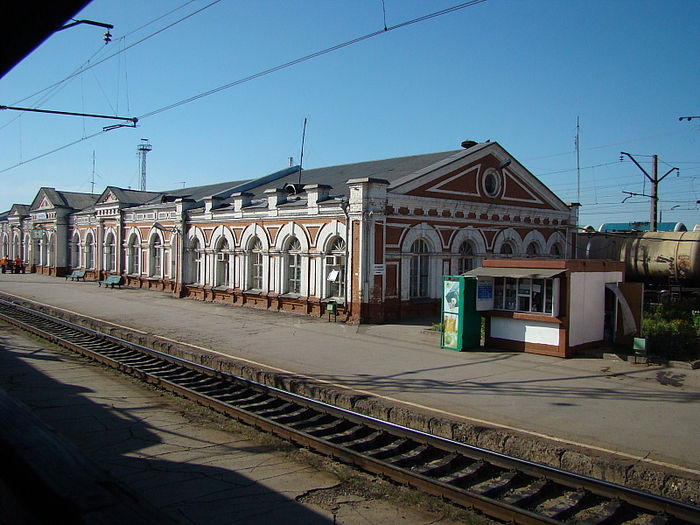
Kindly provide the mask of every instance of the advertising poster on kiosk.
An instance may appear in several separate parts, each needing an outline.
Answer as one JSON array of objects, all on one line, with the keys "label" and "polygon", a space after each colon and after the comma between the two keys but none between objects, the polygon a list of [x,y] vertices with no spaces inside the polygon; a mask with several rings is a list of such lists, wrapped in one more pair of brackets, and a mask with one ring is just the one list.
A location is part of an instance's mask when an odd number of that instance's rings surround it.
[{"label": "advertising poster on kiosk", "polygon": [[461,350],[460,323],[459,315],[460,311],[460,302],[463,295],[462,282],[458,277],[443,277],[442,325],[442,334],[441,347],[456,350]]},{"label": "advertising poster on kiosk", "polygon": [[481,337],[481,314],[476,310],[477,298],[477,279],[472,277],[458,276],[443,276],[442,297],[442,322],[441,347],[458,351],[480,347]]}]

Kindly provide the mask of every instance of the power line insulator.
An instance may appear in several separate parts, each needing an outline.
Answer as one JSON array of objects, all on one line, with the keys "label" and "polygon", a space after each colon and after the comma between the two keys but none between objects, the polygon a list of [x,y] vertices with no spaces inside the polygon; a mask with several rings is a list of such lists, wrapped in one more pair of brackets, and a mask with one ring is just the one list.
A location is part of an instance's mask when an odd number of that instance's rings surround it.
[{"label": "power line insulator", "polygon": [[107,43],[111,42],[111,38],[112,36],[109,30],[107,30],[104,34],[103,40]]}]

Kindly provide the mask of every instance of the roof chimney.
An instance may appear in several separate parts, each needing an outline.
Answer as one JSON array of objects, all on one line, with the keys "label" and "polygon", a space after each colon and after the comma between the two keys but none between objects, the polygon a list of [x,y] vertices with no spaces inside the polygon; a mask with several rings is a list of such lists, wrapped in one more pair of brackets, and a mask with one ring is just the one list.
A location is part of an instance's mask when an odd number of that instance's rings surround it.
[{"label": "roof chimney", "polygon": [[461,143],[461,147],[465,149],[468,149],[478,144],[478,142],[470,140],[466,140]]}]

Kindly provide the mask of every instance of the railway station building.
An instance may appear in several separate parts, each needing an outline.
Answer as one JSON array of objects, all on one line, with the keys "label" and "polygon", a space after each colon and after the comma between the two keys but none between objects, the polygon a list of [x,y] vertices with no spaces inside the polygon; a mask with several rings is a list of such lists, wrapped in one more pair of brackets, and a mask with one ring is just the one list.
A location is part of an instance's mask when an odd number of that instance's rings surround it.
[{"label": "railway station building", "polygon": [[521,258],[564,259],[572,256],[577,222],[577,205],[566,205],[498,143],[465,141],[458,150],[303,170],[295,166],[261,177],[164,192],[150,192],[108,187],[99,195],[67,192],[41,187],[30,206],[17,205],[0,216],[2,255],[20,256],[32,271],[60,277],[79,269],[90,280],[102,280],[108,275],[120,275],[124,285],[165,291],[180,297],[323,316],[330,309],[351,323],[377,323],[439,313],[442,275],[458,275],[479,266],[485,258]]}]

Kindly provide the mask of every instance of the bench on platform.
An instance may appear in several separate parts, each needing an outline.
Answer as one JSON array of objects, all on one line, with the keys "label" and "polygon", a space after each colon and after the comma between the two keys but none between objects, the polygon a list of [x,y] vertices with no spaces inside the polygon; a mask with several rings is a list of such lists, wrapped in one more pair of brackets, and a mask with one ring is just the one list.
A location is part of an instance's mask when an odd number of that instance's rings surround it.
[{"label": "bench on platform", "polygon": [[109,286],[113,289],[115,285],[119,286],[120,289],[121,287],[122,281],[122,277],[119,275],[108,275],[105,280],[101,281],[99,281],[99,285],[101,288],[102,284],[105,284],[105,287]]},{"label": "bench on platform", "polygon": [[73,270],[73,272],[69,275],[65,275],[66,281],[69,277],[72,281],[74,280],[78,280],[83,279],[83,281],[85,281],[86,271],[84,270]]}]

